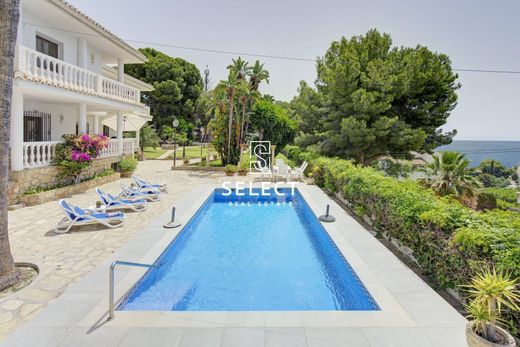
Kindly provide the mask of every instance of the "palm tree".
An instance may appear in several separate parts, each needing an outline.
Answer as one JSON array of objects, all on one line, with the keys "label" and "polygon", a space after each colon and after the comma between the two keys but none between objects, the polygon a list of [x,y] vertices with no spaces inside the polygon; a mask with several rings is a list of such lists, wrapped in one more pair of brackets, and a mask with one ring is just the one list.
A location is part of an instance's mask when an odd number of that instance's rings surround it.
[{"label": "palm tree", "polygon": [[427,173],[427,177],[421,180],[426,186],[430,187],[440,195],[454,195],[458,197],[466,196],[470,197],[474,196],[475,191],[480,185],[478,181],[470,175],[469,166],[469,162],[462,153],[446,151],[439,155],[434,156],[434,161],[427,166],[424,171]]},{"label": "palm tree", "polygon": [[257,91],[261,82],[265,80],[268,85],[269,83],[269,73],[268,71],[264,69],[264,65],[262,62],[261,64],[259,60],[256,60],[254,65],[251,69],[250,78],[250,83],[251,89]]},{"label": "palm tree", "polygon": [[228,113],[229,111],[228,120],[228,127],[227,150],[227,160],[231,159],[231,138],[232,134],[234,109],[234,104],[237,82],[237,73],[231,66],[227,68],[230,70],[227,80],[222,80],[216,88],[216,94],[220,93],[224,90],[228,101]]},{"label": "palm tree", "polygon": [[241,105],[241,117],[239,126],[237,128],[237,138],[236,140],[238,144],[242,143],[244,131],[244,127],[247,120],[247,108],[248,102],[252,93],[249,87],[249,84],[244,79],[237,84],[237,92],[239,104]]},{"label": "palm tree", "polygon": [[236,79],[239,80],[243,80],[247,78],[250,75],[251,67],[248,66],[249,63],[241,59],[240,55],[237,59],[232,59],[232,64],[228,65],[227,69],[232,73],[236,75]]},{"label": "palm tree", "polygon": [[0,61],[3,61],[0,65],[0,105],[0,189],[0,291],[10,286],[18,281],[19,277],[19,273],[16,269],[11,252],[8,233],[7,193],[8,183],[9,155],[10,124],[11,106],[13,84],[15,48],[19,17],[19,0],[0,0]]},{"label": "palm tree", "polygon": [[141,151],[143,151],[145,146],[146,147],[152,147],[155,151],[155,148],[160,146],[160,138],[157,134],[154,128],[150,125],[145,125],[140,129],[140,133],[139,140]]}]

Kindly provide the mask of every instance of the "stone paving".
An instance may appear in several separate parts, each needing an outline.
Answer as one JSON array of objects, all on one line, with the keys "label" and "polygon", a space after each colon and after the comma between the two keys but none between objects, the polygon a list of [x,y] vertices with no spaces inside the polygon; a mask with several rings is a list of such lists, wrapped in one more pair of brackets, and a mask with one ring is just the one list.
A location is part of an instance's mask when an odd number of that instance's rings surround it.
[{"label": "stone paving", "polygon": [[[57,234],[53,232],[55,225],[64,216],[56,201],[36,206],[27,207],[9,212],[9,232],[12,251],[15,261],[35,263],[40,269],[40,274],[29,286],[10,296],[0,299],[0,342],[18,326],[30,319],[51,301],[61,295],[71,283],[75,282],[102,262],[136,234],[153,219],[174,204],[184,194],[200,183],[217,182],[230,179],[221,173],[209,173],[174,171],[170,170],[171,161],[140,161],[136,174],[153,182],[163,182],[168,185],[170,193],[165,195],[161,201],[150,204],[145,212],[127,212],[125,225],[121,228],[107,230],[101,227],[90,227],[74,228],[68,234]],[[82,207],[92,207],[97,199],[95,193],[93,189],[67,199],[72,203]],[[115,193],[120,192],[119,183],[129,183],[131,179],[124,179],[101,186],[106,192]]]}]

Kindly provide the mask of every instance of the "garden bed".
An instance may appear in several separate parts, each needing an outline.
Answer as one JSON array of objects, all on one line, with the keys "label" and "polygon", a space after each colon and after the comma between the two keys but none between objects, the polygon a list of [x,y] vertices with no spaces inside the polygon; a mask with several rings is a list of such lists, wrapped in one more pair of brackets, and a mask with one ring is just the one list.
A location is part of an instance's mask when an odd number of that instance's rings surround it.
[{"label": "garden bed", "polygon": [[120,179],[120,173],[115,173],[110,175],[101,177],[97,177],[90,180],[84,181],[78,184],[75,184],[53,189],[39,193],[31,194],[26,194],[20,197],[20,202],[28,206],[38,205],[43,203],[60,199],[76,194],[82,193],[89,189]]}]

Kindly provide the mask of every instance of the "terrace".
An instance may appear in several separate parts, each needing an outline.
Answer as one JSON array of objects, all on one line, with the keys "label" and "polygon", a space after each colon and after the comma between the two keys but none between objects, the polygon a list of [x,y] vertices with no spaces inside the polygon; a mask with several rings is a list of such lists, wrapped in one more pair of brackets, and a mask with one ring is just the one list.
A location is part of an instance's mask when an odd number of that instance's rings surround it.
[{"label": "terrace", "polygon": [[[298,188],[314,214],[319,215],[326,204],[330,204],[337,222],[324,225],[326,231],[380,307],[380,311],[277,311],[245,312],[229,311],[207,312],[181,311],[117,311],[114,320],[107,321],[108,299],[108,268],[113,260],[123,260],[147,263],[153,262],[182,230],[176,229],[167,230],[161,227],[170,218],[171,206],[176,206],[178,219],[185,224],[191,218],[214,188],[229,180],[243,180],[244,176],[231,178],[215,173],[195,173],[170,170],[171,162],[158,160],[141,163],[136,173],[147,179],[167,182],[171,192],[143,213],[128,213],[126,225],[120,229],[106,230],[85,227],[67,234],[55,234],[52,230],[62,213],[55,202],[9,212],[12,248],[15,257],[39,264],[41,273],[33,284],[12,296],[1,300],[2,333],[5,346],[89,346],[93,345],[128,346],[140,344],[182,346],[326,346],[379,346],[383,345],[410,346],[465,346],[464,331],[466,320],[363,227],[318,188],[312,185],[300,184]],[[116,300],[121,299],[146,270],[119,267],[116,272]],[[75,204],[87,206],[93,202],[94,194],[90,191],[69,199]],[[115,191],[119,188],[115,182],[102,187],[105,191]]]}]

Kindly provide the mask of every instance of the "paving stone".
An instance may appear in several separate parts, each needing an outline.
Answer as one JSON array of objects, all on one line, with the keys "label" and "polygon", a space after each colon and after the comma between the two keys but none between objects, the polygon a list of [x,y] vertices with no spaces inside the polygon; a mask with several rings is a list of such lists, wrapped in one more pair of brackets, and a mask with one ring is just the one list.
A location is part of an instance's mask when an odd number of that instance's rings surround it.
[{"label": "paving stone", "polygon": [[[169,208],[185,194],[199,184],[216,183],[231,179],[222,174],[171,171],[171,161],[147,161],[139,163],[136,174],[148,180],[167,184],[170,192],[159,201],[149,204],[147,211],[140,213],[126,213],[127,221],[123,227],[118,229],[90,228],[74,228],[68,234],[54,234],[53,229],[58,221],[64,216],[56,201],[9,211],[9,227],[11,247],[16,261],[25,261],[34,263],[40,267],[40,276],[44,276],[11,297],[0,300],[0,309],[7,305],[6,312],[0,313],[0,323],[7,321],[15,322],[12,327],[0,326],[0,335],[8,335],[16,327],[32,317],[52,300],[61,295],[68,286],[77,281],[101,263],[116,250],[139,233],[148,224],[165,210]],[[74,195],[66,200],[76,205],[87,208],[93,205],[97,199],[93,188],[83,193]],[[123,179],[101,185],[102,190],[117,194],[120,190],[120,183],[130,184],[131,179]]]},{"label": "paving stone", "polygon": [[24,303],[24,301],[18,300],[10,300],[3,302],[0,306],[4,309],[10,311],[14,311],[20,308]]}]

